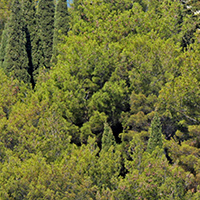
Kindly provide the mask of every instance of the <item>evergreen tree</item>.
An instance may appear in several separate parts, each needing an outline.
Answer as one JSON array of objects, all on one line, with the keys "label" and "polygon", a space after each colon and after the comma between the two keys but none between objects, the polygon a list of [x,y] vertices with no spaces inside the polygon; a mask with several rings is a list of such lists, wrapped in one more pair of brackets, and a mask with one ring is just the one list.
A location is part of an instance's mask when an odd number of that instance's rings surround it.
[{"label": "evergreen tree", "polygon": [[19,1],[20,0],[14,0],[12,6],[11,11],[11,15],[9,21],[9,35],[7,39],[7,44],[6,48],[4,61],[3,66],[7,74],[10,74],[16,78],[25,82],[30,82],[30,76],[28,72],[29,64],[26,48],[26,37],[24,29],[24,24],[22,18],[22,12],[21,5]]},{"label": "evergreen tree", "polygon": [[43,44],[40,36],[38,27],[38,23],[36,23],[35,35],[32,38],[32,61],[33,71],[32,69],[33,75],[32,73],[33,77],[33,81],[35,85],[36,82],[38,77],[39,72],[39,68],[40,69],[44,66],[45,66],[43,54],[43,48],[42,44]]},{"label": "evergreen tree", "polygon": [[38,22],[39,33],[42,44],[42,52],[43,54],[45,67],[49,67],[49,64],[52,56],[53,50],[53,43],[54,25],[54,14],[55,10],[54,1],[52,0],[40,0],[38,3],[38,8],[37,12]]},{"label": "evergreen tree", "polygon": [[3,31],[5,28],[6,23],[8,18],[9,18],[10,12],[10,8],[12,0],[0,0],[0,40],[1,42],[1,38]]},{"label": "evergreen tree", "polygon": [[67,35],[69,28],[69,20],[68,9],[67,5],[66,0],[59,0],[56,6],[55,13],[54,31],[53,46],[53,51],[52,62],[56,62],[56,57],[58,54],[57,50],[57,46],[60,41],[60,36],[63,35]]},{"label": "evergreen tree", "polygon": [[8,35],[9,31],[9,25],[7,22],[3,31],[1,43],[0,48],[0,67],[3,67],[3,63],[5,58],[5,54],[7,43],[8,36],[9,34]]},{"label": "evergreen tree", "polygon": [[116,146],[116,142],[111,128],[110,127],[106,121],[104,124],[104,130],[102,138],[102,150],[107,151],[108,151],[111,146]]},{"label": "evergreen tree", "polygon": [[33,0],[24,0],[22,6],[23,10],[24,28],[26,36],[26,49],[28,57],[29,63],[29,67],[28,71],[30,75],[31,79],[32,86],[34,87],[35,83],[35,81],[33,77],[33,73],[36,67],[33,64],[33,54],[32,56],[33,50],[33,42],[35,41],[36,35],[36,12],[34,2]]},{"label": "evergreen tree", "polygon": [[150,153],[152,153],[158,145],[161,149],[163,144],[162,139],[162,132],[160,119],[157,113],[155,113],[155,115],[152,121],[150,129],[150,138],[148,142],[147,151]]},{"label": "evergreen tree", "polygon": [[28,1],[23,1],[23,17],[25,25],[26,41],[26,48],[29,60],[29,69],[28,71],[31,77],[31,81],[33,88],[34,88],[40,68],[44,66],[44,61],[42,47],[42,43],[41,38],[39,33],[40,33],[38,25],[39,24],[37,18],[36,12],[35,1],[33,0],[26,0]]},{"label": "evergreen tree", "polygon": [[67,35],[67,34],[69,30],[69,16],[67,4],[65,0],[58,0],[58,2],[56,6],[55,15],[55,29],[54,34],[58,35],[58,32],[60,29],[61,33],[62,34]]}]

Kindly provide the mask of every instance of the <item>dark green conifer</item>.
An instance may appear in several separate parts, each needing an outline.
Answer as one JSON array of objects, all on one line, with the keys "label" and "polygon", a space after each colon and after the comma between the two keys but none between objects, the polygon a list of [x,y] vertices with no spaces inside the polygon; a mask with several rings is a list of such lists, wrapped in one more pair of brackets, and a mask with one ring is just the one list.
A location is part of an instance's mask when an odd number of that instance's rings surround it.
[{"label": "dark green conifer", "polygon": [[55,63],[56,63],[56,56],[58,55],[57,46],[61,41],[60,38],[61,35],[65,35],[66,36],[69,30],[69,18],[68,9],[67,5],[66,0],[58,0],[58,2],[56,6],[55,13],[54,31],[53,46],[53,51],[52,62]]},{"label": "dark green conifer", "polygon": [[157,113],[155,113],[155,115],[152,121],[150,129],[150,138],[148,142],[147,151],[150,153],[152,153],[155,149],[157,146],[161,148],[162,148],[163,144],[162,139],[162,131],[160,119]]},{"label": "dark green conifer", "polygon": [[54,16],[55,8],[54,1],[52,0],[40,0],[38,3],[38,8],[37,13],[38,23],[39,33],[41,41],[42,48],[42,52],[44,60],[45,67],[49,68],[49,66],[53,51],[53,44],[54,26]]},{"label": "dark green conifer", "polygon": [[9,22],[9,31],[5,53],[5,59],[4,57],[3,67],[6,73],[11,75],[18,79],[18,80],[22,80],[27,83],[30,82],[30,76],[28,72],[29,64],[26,48],[26,37],[24,29],[24,25],[22,17],[22,12],[21,5],[19,1],[20,0],[14,0],[12,6],[11,10],[11,14],[8,24]]},{"label": "dark green conifer", "polygon": [[2,34],[2,38],[0,48],[0,67],[3,67],[3,63],[5,58],[5,54],[7,43],[8,39],[7,41],[9,34],[9,23],[6,23]]},{"label": "dark green conifer", "polygon": [[59,29],[61,32],[61,34],[67,35],[67,34],[69,30],[69,16],[68,9],[67,5],[66,0],[58,0],[58,2],[56,6],[55,15],[55,29],[54,34],[58,34]]},{"label": "dark green conifer", "polygon": [[23,3],[23,17],[25,26],[26,40],[26,48],[28,56],[29,62],[29,67],[28,71],[31,77],[31,82],[34,89],[34,85],[35,86],[37,78],[39,72],[39,68],[43,67],[44,65],[43,51],[42,46],[42,42],[40,36],[40,32],[38,26],[36,11],[35,2],[34,0],[24,0]]},{"label": "dark green conifer", "polygon": [[33,0],[24,0],[22,6],[23,11],[24,29],[26,37],[26,49],[28,57],[29,64],[28,73],[30,74],[32,86],[34,87],[35,83],[35,81],[33,75],[33,74],[37,67],[33,63],[33,52],[35,52],[35,46],[37,46],[32,44],[36,42],[36,40],[35,42],[37,36],[36,33],[37,28],[36,23],[36,11],[35,7],[34,2]]},{"label": "dark green conifer", "polygon": [[102,150],[107,151],[108,151],[111,146],[116,146],[116,143],[115,138],[113,134],[112,130],[106,121],[104,124],[104,130],[102,138]]}]

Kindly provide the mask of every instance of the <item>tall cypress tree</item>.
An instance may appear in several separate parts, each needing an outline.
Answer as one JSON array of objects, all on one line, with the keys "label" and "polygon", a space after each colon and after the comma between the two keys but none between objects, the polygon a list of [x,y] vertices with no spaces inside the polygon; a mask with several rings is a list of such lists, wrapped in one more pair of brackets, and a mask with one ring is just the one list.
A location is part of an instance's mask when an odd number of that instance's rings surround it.
[{"label": "tall cypress tree", "polygon": [[22,6],[23,11],[24,29],[26,37],[26,49],[28,57],[29,64],[28,73],[30,74],[32,86],[34,87],[35,83],[34,77],[33,76],[33,72],[34,72],[36,67],[33,64],[33,53],[35,50],[36,49],[32,48],[36,46],[32,44],[35,42],[37,26],[36,25],[36,11],[35,7],[34,2],[33,0],[24,0]]},{"label": "tall cypress tree", "polygon": [[24,0],[23,3],[23,17],[25,25],[26,41],[26,48],[29,60],[29,69],[28,71],[31,77],[31,82],[34,89],[34,85],[35,86],[37,78],[39,72],[39,68],[43,67],[44,66],[44,62],[42,46],[42,42],[40,36],[40,32],[38,26],[36,11],[35,2],[34,0]]},{"label": "tall cypress tree", "polygon": [[9,22],[9,31],[5,53],[5,55],[3,65],[3,69],[4,67],[6,74],[10,74],[16,78],[25,82],[30,82],[30,76],[28,72],[29,64],[26,48],[26,37],[24,29],[24,24],[22,18],[22,12],[21,5],[19,1],[20,0],[14,0],[12,6],[11,10],[11,14],[8,24]]},{"label": "tall cypress tree", "polygon": [[157,113],[155,113],[155,115],[152,121],[150,129],[150,138],[148,142],[147,151],[150,153],[152,153],[155,149],[157,146],[161,148],[162,148],[163,144],[162,139],[162,129],[160,119]]},{"label": "tall cypress tree", "polygon": [[54,26],[54,16],[55,8],[54,1],[52,0],[39,0],[37,13],[38,23],[39,33],[41,41],[43,58],[44,58],[44,63],[45,67],[49,68],[50,62],[52,56],[53,50],[53,44]]},{"label": "tall cypress tree", "polygon": [[56,63],[56,56],[58,55],[57,46],[60,41],[61,43],[60,37],[61,35],[65,35],[66,36],[69,30],[69,17],[67,4],[66,0],[58,0],[58,2],[56,6],[55,15],[54,30],[53,47],[53,51],[52,62],[55,63]]},{"label": "tall cypress tree", "polygon": [[3,67],[3,64],[5,57],[7,42],[8,40],[7,41],[9,34],[9,25],[8,21],[5,25],[2,35],[2,37],[0,49],[0,67]]}]

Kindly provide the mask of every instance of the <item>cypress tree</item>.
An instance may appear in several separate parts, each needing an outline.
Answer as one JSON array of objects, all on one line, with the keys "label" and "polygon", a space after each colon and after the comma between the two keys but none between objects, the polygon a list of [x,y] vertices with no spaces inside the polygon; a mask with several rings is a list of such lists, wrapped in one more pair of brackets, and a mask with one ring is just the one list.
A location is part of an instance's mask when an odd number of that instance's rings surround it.
[{"label": "cypress tree", "polygon": [[[22,9],[23,7],[23,13],[24,27],[26,38],[26,49],[28,57],[29,64],[28,73],[29,73],[31,78],[31,82],[34,89],[35,81],[33,75],[33,73],[36,69],[37,67],[33,65],[33,53],[35,50],[33,47],[33,43],[35,42],[37,26],[36,28],[36,12],[34,2],[33,0],[23,0]],[[35,48],[35,45],[34,46]]]},{"label": "cypress tree", "polygon": [[27,83],[30,82],[30,76],[28,72],[29,64],[26,48],[26,38],[24,28],[24,24],[22,18],[22,12],[21,5],[19,1],[20,0],[14,0],[11,9],[11,14],[8,24],[9,22],[9,32],[7,40],[7,43],[5,51],[5,55],[3,65],[3,67],[6,73],[11,75],[20,80],[22,80]]},{"label": "cypress tree", "polygon": [[3,64],[5,57],[7,42],[8,40],[7,41],[9,34],[9,25],[8,21],[5,25],[2,35],[2,37],[0,49],[0,67],[3,67]]},{"label": "cypress tree", "polygon": [[41,38],[41,43],[42,55],[44,59],[44,63],[45,67],[49,68],[50,62],[52,56],[53,50],[53,44],[54,26],[54,14],[55,10],[54,1],[52,0],[39,0],[37,13],[38,25],[40,38],[39,41]]},{"label": "cypress tree", "polygon": [[28,71],[31,77],[31,82],[34,89],[34,85],[35,86],[37,78],[39,72],[39,68],[43,67],[44,66],[44,62],[42,46],[42,42],[40,37],[38,25],[35,5],[35,1],[33,0],[24,0],[23,3],[23,17],[25,25],[26,41],[26,48],[29,60],[29,67]]},{"label": "cypress tree", "polygon": [[109,149],[112,145],[115,146],[116,146],[116,143],[115,138],[113,134],[112,130],[106,121],[104,124],[104,130],[102,138],[102,150],[106,151],[110,150]]},{"label": "cypress tree", "polygon": [[61,43],[60,36],[63,35],[67,36],[67,34],[69,30],[69,17],[67,4],[66,0],[58,0],[58,2],[56,6],[55,13],[54,31],[53,46],[53,51],[52,62],[55,63],[56,63],[56,56],[58,55],[57,46],[60,41]]},{"label": "cypress tree", "polygon": [[161,148],[162,148],[163,144],[162,139],[162,131],[160,119],[157,113],[155,113],[155,115],[152,121],[150,129],[150,138],[148,142],[147,151],[150,153],[152,153],[155,149],[157,146]]}]

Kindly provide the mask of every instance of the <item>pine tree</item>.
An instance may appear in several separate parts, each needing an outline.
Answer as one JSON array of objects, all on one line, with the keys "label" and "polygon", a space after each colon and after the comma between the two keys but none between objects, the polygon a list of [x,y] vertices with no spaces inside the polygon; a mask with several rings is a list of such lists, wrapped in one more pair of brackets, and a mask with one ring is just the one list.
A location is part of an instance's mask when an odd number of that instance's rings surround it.
[{"label": "pine tree", "polygon": [[52,0],[40,0],[38,4],[38,8],[37,12],[38,22],[39,33],[42,45],[42,50],[44,61],[45,67],[49,68],[49,66],[53,51],[53,43],[54,25],[54,16],[55,8],[54,1]]},{"label": "pine tree", "polygon": [[67,5],[66,0],[59,0],[56,6],[55,13],[54,31],[53,46],[53,51],[52,62],[56,63],[56,56],[58,55],[57,46],[60,41],[61,43],[60,37],[61,35],[65,35],[66,36],[69,30],[69,18],[68,9]]},{"label": "pine tree", "polygon": [[111,128],[110,127],[106,121],[104,124],[104,130],[102,138],[102,150],[107,151],[108,151],[111,146],[116,146],[116,142]]},{"label": "pine tree", "polygon": [[163,144],[162,139],[162,132],[160,119],[157,113],[155,113],[155,115],[152,121],[150,129],[150,138],[148,142],[147,151],[150,153],[152,153],[158,145],[161,149]]},{"label": "pine tree", "polygon": [[6,48],[5,52],[5,56],[3,64],[3,67],[6,73],[11,75],[20,80],[22,80],[27,83],[30,82],[30,76],[28,72],[29,64],[26,48],[26,37],[24,29],[24,24],[22,18],[22,12],[21,5],[19,1],[20,0],[14,0],[12,6],[11,10],[11,14],[8,24],[9,22],[9,34]]}]

